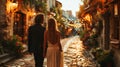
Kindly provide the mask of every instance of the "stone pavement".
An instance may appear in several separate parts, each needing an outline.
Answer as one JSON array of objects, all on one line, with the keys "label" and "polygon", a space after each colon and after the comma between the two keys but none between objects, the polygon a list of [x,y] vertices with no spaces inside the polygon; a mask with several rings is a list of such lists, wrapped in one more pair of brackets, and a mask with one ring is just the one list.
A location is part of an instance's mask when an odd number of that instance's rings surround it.
[{"label": "stone pavement", "polygon": [[99,67],[99,64],[94,60],[93,59],[89,51],[85,49],[82,43],[82,40],[81,42],[78,36],[76,36],[74,37],[66,43],[69,43],[65,45],[66,46],[68,45],[67,50],[66,47],[65,47],[63,48],[65,49],[64,52],[64,67]]},{"label": "stone pavement", "polygon": [[[61,40],[62,45],[64,54],[64,67],[99,67],[99,66],[95,60],[93,60],[93,59],[89,53],[89,51],[88,51],[83,48],[82,41],[81,42],[78,36],[73,36],[75,37],[66,38]],[[24,55],[24,57],[16,60],[14,60],[5,64],[6,66],[7,67],[34,67],[34,63],[33,56],[28,54]],[[48,67],[46,65],[46,61],[47,61],[45,57],[44,63],[44,67]]]}]

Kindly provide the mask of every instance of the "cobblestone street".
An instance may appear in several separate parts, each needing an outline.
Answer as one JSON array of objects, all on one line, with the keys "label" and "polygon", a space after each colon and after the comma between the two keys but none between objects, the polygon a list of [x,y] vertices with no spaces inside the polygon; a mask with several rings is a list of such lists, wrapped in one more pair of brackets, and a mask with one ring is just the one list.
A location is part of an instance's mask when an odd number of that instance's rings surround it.
[{"label": "cobblestone street", "polygon": [[[97,62],[94,61],[89,52],[90,51],[88,51],[85,49],[84,48],[81,41],[80,40],[78,36],[73,36],[75,37],[66,38],[61,40],[62,45],[64,53],[64,67],[98,67],[98,66]],[[27,53],[24,57],[16,60],[14,60],[6,64],[4,64],[8,67],[34,67],[34,63],[33,56],[28,54]],[[47,61],[45,57],[44,63],[44,67],[46,67],[46,61]]]},{"label": "cobblestone street", "polygon": [[82,45],[82,40],[81,42],[78,36],[73,37],[71,40],[69,40],[68,44],[65,45],[66,47],[68,45],[67,50],[65,47],[64,52],[64,67],[97,67],[98,65],[93,59],[89,52],[90,51],[86,51],[88,50],[84,49],[83,43]]},{"label": "cobblestone street", "polygon": [[[47,43],[48,42],[46,47],[49,46],[50,50],[47,51],[47,57],[49,56],[48,54],[50,54],[51,58],[50,62],[53,61],[53,58],[56,59],[54,56],[59,55],[57,49],[55,51],[53,46],[51,48],[51,44],[57,44],[58,40],[62,41],[61,42],[63,53],[62,51],[63,55],[59,56],[56,57],[63,61],[64,67],[120,67],[120,0],[0,0],[0,67],[35,67],[34,55],[39,57],[39,52],[42,47],[40,44],[45,38]],[[50,64],[47,63],[47,58],[45,58],[44,59],[43,67],[45,67],[59,63],[57,61],[53,62]],[[50,44],[49,43],[47,40],[50,40]],[[44,37],[44,34],[46,34],[46,37]],[[34,54],[33,54],[29,52],[34,52]],[[52,54],[53,52],[54,50],[54,54]],[[39,62],[39,58],[37,58],[38,60]],[[54,48],[58,48],[58,45],[57,47]],[[59,31],[59,36],[58,34]],[[61,46],[60,49],[61,51]]]}]

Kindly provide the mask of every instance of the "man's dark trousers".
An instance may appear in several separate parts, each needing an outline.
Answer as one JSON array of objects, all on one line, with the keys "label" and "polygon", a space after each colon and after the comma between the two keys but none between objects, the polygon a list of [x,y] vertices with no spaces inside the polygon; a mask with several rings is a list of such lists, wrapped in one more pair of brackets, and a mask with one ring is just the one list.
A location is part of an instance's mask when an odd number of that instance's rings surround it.
[{"label": "man's dark trousers", "polygon": [[35,67],[43,67],[44,57],[41,57],[44,55],[40,52],[42,51],[40,51],[32,53],[34,54],[34,58],[36,65],[35,63]]}]

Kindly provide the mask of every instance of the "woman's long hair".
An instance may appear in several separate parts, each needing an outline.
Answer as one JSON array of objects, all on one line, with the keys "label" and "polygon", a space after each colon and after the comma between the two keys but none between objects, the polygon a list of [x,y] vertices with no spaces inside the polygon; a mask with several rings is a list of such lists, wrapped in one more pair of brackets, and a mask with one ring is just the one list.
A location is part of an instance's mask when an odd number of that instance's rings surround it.
[{"label": "woman's long hair", "polygon": [[55,44],[57,41],[58,40],[57,35],[57,31],[56,20],[54,18],[50,18],[48,21],[48,41],[49,39],[50,43]]}]

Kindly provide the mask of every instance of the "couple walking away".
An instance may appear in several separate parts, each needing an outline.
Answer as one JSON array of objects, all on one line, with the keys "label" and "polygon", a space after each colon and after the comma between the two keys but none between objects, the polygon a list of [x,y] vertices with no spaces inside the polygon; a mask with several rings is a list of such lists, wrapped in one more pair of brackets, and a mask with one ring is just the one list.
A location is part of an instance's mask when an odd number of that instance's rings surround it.
[{"label": "couple walking away", "polygon": [[47,60],[47,67],[59,67],[63,67],[63,65],[61,66],[61,61],[60,63],[61,59],[61,55],[62,49],[60,41],[60,33],[57,29],[57,27],[56,20],[54,18],[50,18],[48,21],[48,25],[47,27],[49,28],[45,29],[42,25],[44,21],[44,15],[42,14],[38,14],[35,18],[35,24],[29,27],[28,32],[28,50],[31,55],[33,52],[35,63],[35,67],[43,67],[44,59],[46,56]]}]

